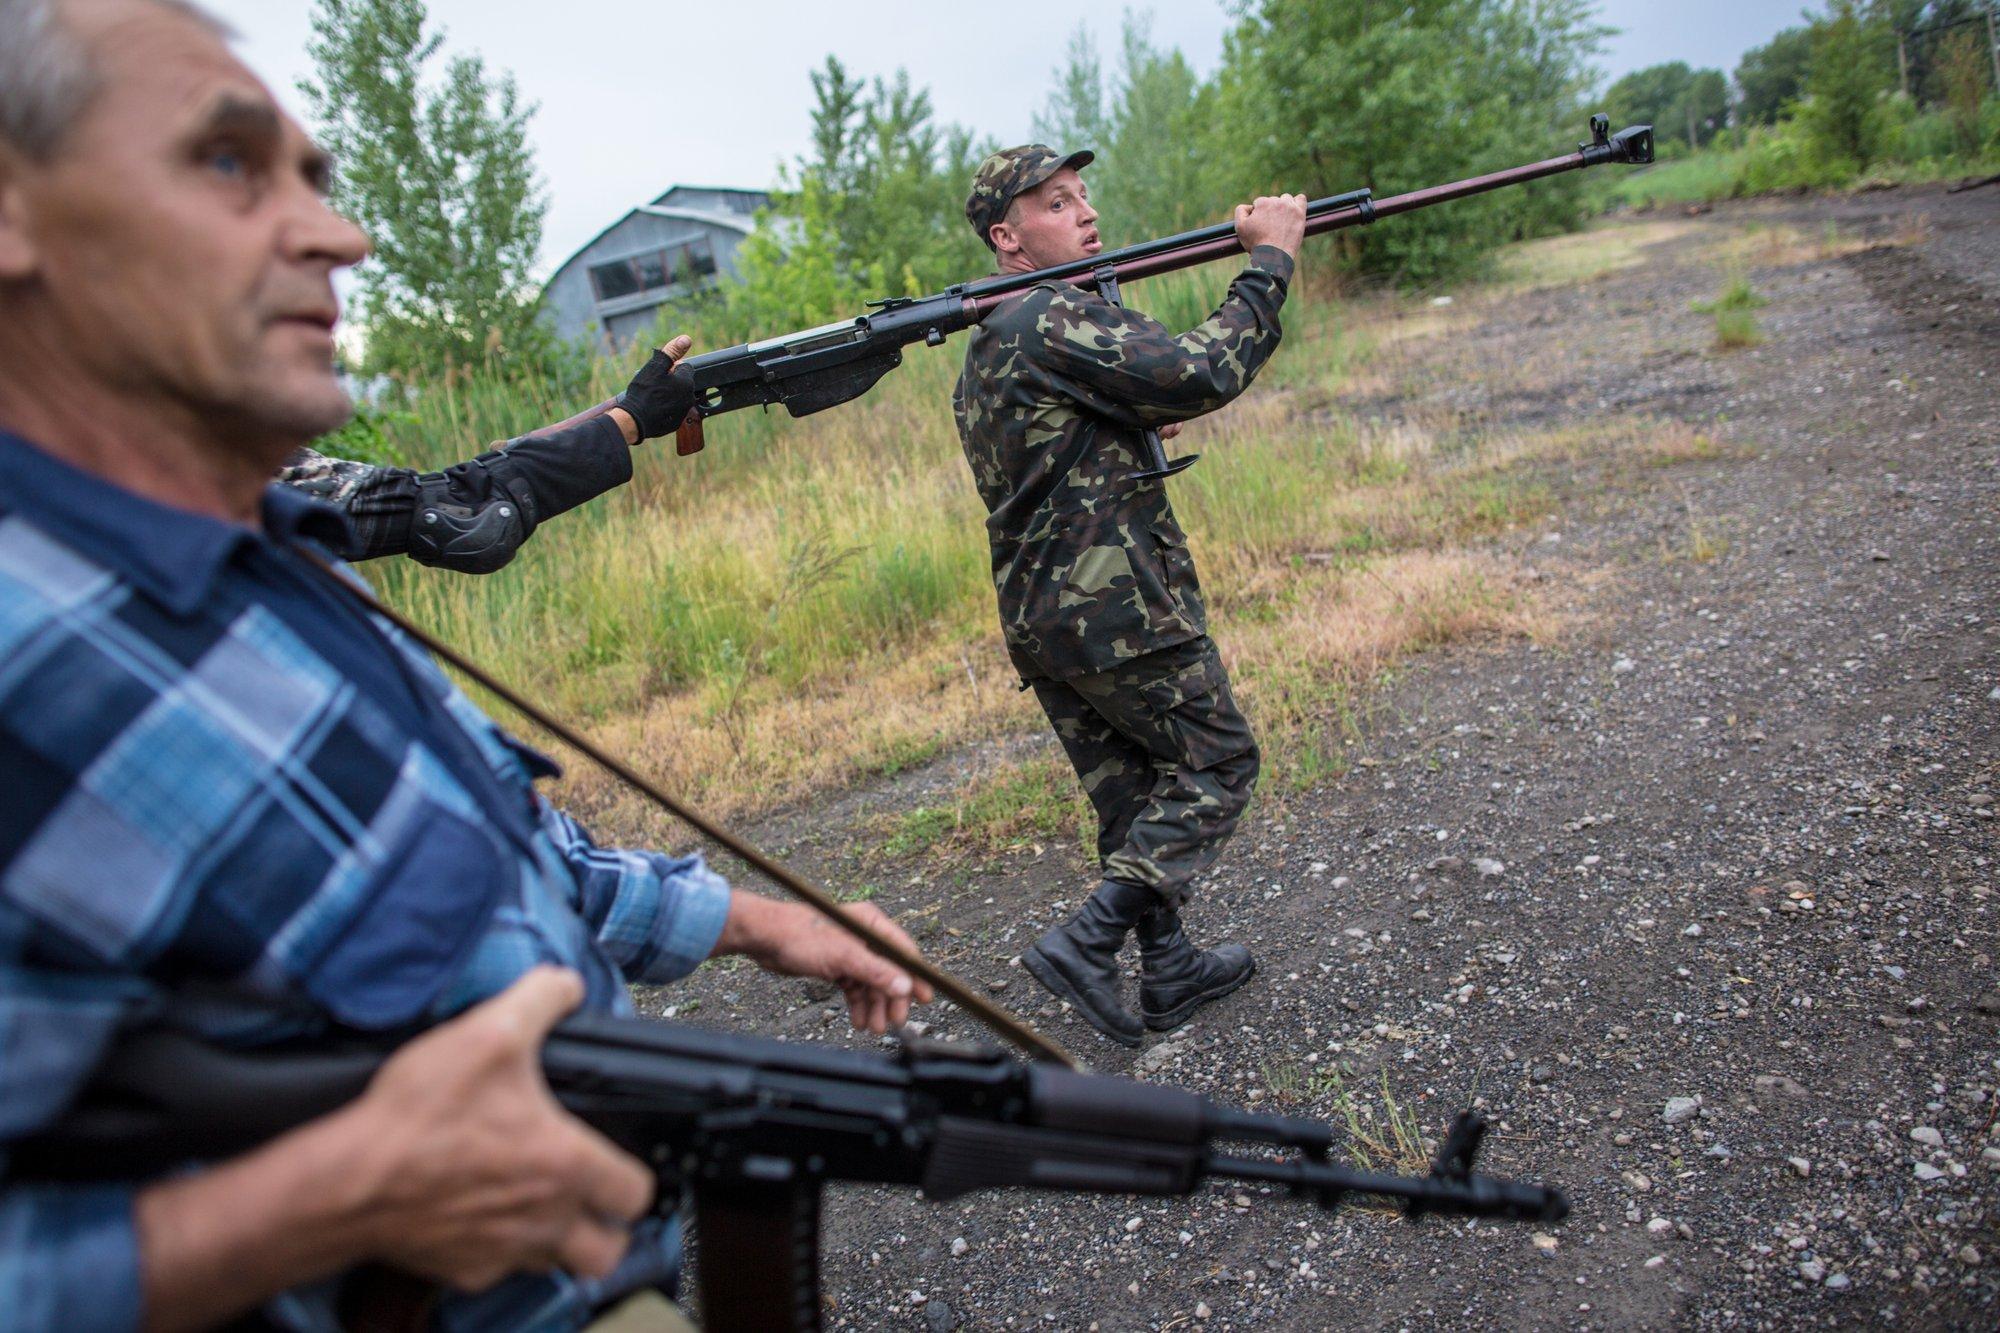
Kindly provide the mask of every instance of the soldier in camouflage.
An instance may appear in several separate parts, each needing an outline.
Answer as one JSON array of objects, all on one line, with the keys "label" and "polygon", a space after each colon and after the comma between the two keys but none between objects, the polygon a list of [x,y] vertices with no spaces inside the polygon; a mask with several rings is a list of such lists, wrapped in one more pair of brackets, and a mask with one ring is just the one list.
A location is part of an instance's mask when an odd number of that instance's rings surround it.
[{"label": "soldier in camouflage", "polygon": [[611,410],[571,428],[517,439],[438,472],[371,464],[300,450],[276,479],[343,511],[350,521],[351,541],[342,555],[355,561],[402,554],[429,566],[482,575],[506,565],[540,523],[624,484],[632,476],[631,447],[675,429],[695,401],[691,379],[674,368],[692,344],[683,334],[655,351]]},{"label": "soldier in camouflage", "polygon": [[[1005,638],[1013,664],[1048,716],[1098,815],[1102,881],[1072,920],[1049,931],[1022,956],[1029,972],[1111,1039],[1136,1047],[1146,1028],[1170,1031],[1202,1004],[1242,986],[1255,969],[1248,951],[1233,943],[1196,951],[1179,920],[1193,880],[1215,859],[1249,799],[1258,770],[1258,751],[1211,639],[1191,556],[1159,478],[1145,478],[1148,428],[1170,437],[1185,420],[1216,410],[1243,392],[1279,344],[1279,318],[1304,230],[1304,196],[1258,198],[1236,210],[1236,229],[1250,260],[1210,319],[1183,335],[1071,282],[1042,283],[1000,305],[973,335],[953,400],[962,443],[986,508],[993,574]],[[965,213],[1004,271],[1023,272],[1084,258],[1102,249],[1080,171],[1094,156],[1031,145],[996,153],[981,166]],[[1115,958],[1126,934],[1136,930],[1141,946],[1140,1015],[1120,999]]]}]

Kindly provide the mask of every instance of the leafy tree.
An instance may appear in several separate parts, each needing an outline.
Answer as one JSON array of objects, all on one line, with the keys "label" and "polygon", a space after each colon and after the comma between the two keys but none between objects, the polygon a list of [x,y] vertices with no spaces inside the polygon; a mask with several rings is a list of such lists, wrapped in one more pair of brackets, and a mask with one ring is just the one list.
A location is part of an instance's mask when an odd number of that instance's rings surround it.
[{"label": "leafy tree", "polygon": [[1222,206],[1203,144],[1210,94],[1178,50],[1163,51],[1152,44],[1145,18],[1126,14],[1116,81],[1108,90],[1090,31],[1081,24],[1071,39],[1064,64],[1056,70],[1057,85],[1033,123],[1037,140],[1067,149],[1091,147],[1098,157],[1087,173],[1093,205],[1102,213],[1107,244],[1115,246],[1217,220]]},{"label": "leafy tree", "polygon": [[430,33],[423,0],[316,0],[308,49],[317,75],[300,83],[324,144],[339,161],[334,201],[368,231],[375,256],[359,270],[359,320],[368,335],[365,368],[372,372],[427,373],[492,357],[544,353],[551,338],[537,317],[539,296],[529,274],[539,248],[546,205],[525,135],[534,107],[521,102],[511,75],[490,76],[478,56],[453,56],[434,85],[424,73],[441,48],[442,35]]},{"label": "leafy tree", "polygon": [[739,286],[727,296],[731,316],[753,332],[852,313],[864,299],[889,295],[917,295],[977,275],[988,266],[989,256],[964,220],[963,205],[975,167],[988,150],[962,127],[936,125],[929,91],[915,88],[902,70],[891,80],[862,81],[832,56],[811,76],[815,97],[811,154],[797,160],[785,173],[792,186],[778,195],[765,226],[738,251]]},{"label": "leafy tree", "polygon": [[1810,142],[1826,160],[1864,168],[1873,156],[1879,128],[1878,103],[1894,79],[1890,29],[1879,11],[1866,8],[1857,0],[1830,0],[1827,12],[1812,23],[1812,58],[1806,85],[1808,97],[1800,115]]},{"label": "leafy tree", "polygon": [[1764,45],[1746,51],[1736,69],[1735,80],[1740,97],[1737,113],[1743,123],[1755,125],[1776,124],[1780,112],[1802,95],[1811,57],[1811,34],[1807,27],[1791,27],[1780,32]]},{"label": "leafy tree", "polygon": [[1651,123],[1656,126],[1656,137],[1663,139],[1673,137],[1678,129],[1673,113],[1686,94],[1693,79],[1693,71],[1685,62],[1675,61],[1658,64],[1628,73],[1612,83],[1605,93],[1605,104],[1616,124]]},{"label": "leafy tree", "polygon": [[[1605,31],[1594,22],[1588,0],[1411,0],[1393,7],[1368,0],[1261,0],[1231,34],[1214,94],[1212,119],[1225,130],[1229,151],[1219,156],[1233,194],[1279,187],[1318,195],[1365,185],[1384,195],[1546,155],[1552,143],[1577,140],[1584,118],[1583,98],[1595,77],[1588,63]],[[1345,232],[1349,257],[1363,269],[1423,282],[1469,268],[1500,242],[1576,221],[1580,206],[1575,180],[1558,179],[1399,218],[1390,226]]]},{"label": "leafy tree", "polygon": [[[1906,41],[1910,92],[1921,104],[1951,106],[1955,78],[1964,78],[1955,65],[1956,48],[1966,37],[1984,55],[1984,22],[1985,0],[1897,0],[1876,16],[1894,31],[1915,34]],[[1893,39],[1885,45],[1885,55],[1893,59]]]},{"label": "leafy tree", "polygon": [[1720,70],[1704,69],[1696,71],[1681,102],[1675,109],[1677,123],[1683,123],[1689,127],[1691,147],[1705,146],[1728,125],[1729,91],[1727,79]]},{"label": "leafy tree", "polygon": [[823,322],[859,309],[863,301],[886,284],[879,264],[856,272],[842,260],[839,228],[834,217],[843,204],[818,175],[809,173],[779,211],[744,239],[736,252],[737,280],[724,290],[732,338],[767,335],[805,323]]},{"label": "leafy tree", "polygon": [[1194,150],[1205,120],[1200,82],[1179,50],[1161,51],[1151,43],[1144,21],[1128,14],[1124,31],[1121,87],[1115,108],[1111,150],[1120,170],[1111,202],[1110,232],[1120,245],[1214,221],[1221,213],[1217,201],[1210,199],[1205,168],[1206,154]]},{"label": "leafy tree", "polygon": [[[1067,151],[1088,147],[1103,152],[1111,142],[1111,123],[1106,113],[1102,68],[1092,35],[1086,26],[1080,25],[1070,38],[1064,63],[1056,71],[1057,83],[1042,111],[1036,114],[1031,127],[1035,140]],[[1102,162],[1094,169],[1094,176],[1102,176]]]},{"label": "leafy tree", "polygon": [[1962,27],[1950,33],[1943,46],[1937,66],[1946,112],[1959,152],[1968,157],[1976,154],[1981,144],[1980,117],[1988,86],[1989,58],[1983,33]]},{"label": "leafy tree", "polygon": [[1660,140],[1677,140],[1693,148],[1702,146],[1727,125],[1728,85],[1720,70],[1696,70],[1679,61],[1655,65],[1627,74],[1612,84],[1606,94],[1606,102],[1616,124],[1652,123]]}]

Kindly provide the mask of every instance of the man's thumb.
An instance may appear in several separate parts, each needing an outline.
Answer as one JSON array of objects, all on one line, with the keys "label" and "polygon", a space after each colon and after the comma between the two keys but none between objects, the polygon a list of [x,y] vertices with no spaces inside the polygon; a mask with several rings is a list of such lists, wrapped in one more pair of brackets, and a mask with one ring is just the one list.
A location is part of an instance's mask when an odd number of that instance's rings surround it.
[{"label": "man's thumb", "polygon": [[689,335],[681,334],[674,337],[659,349],[670,359],[677,363],[687,355],[692,345],[692,340]]},{"label": "man's thumb", "polygon": [[539,1039],[578,1007],[584,997],[583,979],[574,971],[547,965],[533,967],[509,987],[483,1005],[491,1017],[511,1030],[528,1034]]}]

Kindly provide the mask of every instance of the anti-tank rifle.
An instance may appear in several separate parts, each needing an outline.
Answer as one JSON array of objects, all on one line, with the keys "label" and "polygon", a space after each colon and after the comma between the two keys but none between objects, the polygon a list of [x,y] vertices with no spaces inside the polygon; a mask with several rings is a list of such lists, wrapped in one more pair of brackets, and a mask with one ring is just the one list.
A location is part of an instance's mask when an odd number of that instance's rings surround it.
[{"label": "anti-tank rifle", "polygon": [[[1473,1171],[1485,1125],[1468,1112],[1450,1129],[1428,1175],[1399,1177],[1335,1163],[1333,1130],[1317,1121],[1239,1111],[1183,1090],[1016,1060],[990,1048],[913,1040],[894,1058],[638,1020],[595,1017],[564,1022],[543,1047],[543,1072],[559,1101],[655,1170],[662,1209],[693,1196],[704,1326],[712,1333],[820,1328],[818,1240],[821,1187],[829,1181],[919,1186],[934,1201],[1000,1186],[1107,1194],[1188,1195],[1209,1179],[1278,1187],[1330,1211],[1352,1195],[1392,1201],[1412,1220],[1428,1213],[1541,1222],[1560,1221],[1570,1206],[1559,1190],[1486,1177]],[[238,1154],[358,1097],[390,1051],[379,1043],[242,1053],[162,1030],[127,1036],[51,1133],[8,1143],[4,1179],[131,1179]]]},{"label": "anti-tank rifle", "polygon": [[[991,276],[921,298],[891,298],[870,303],[871,312],[850,320],[694,356],[682,362],[700,396],[677,434],[677,451],[684,456],[703,449],[705,419],[749,407],[783,406],[794,418],[809,415],[857,398],[902,362],[902,349],[916,343],[938,347],[951,335],[979,323],[1006,299],[1044,282],[1063,281],[1094,287],[1115,302],[1119,284],[1208,263],[1242,253],[1232,223],[1221,223],[1034,271]],[[1309,236],[1357,226],[1485,192],[1605,163],[1645,164],[1654,161],[1653,127],[1641,124],[1610,134],[1605,115],[1591,117],[1592,140],[1572,152],[1529,164],[1378,200],[1368,188],[1318,199],[1308,204],[1305,232]],[[571,427],[618,404],[614,397],[545,430]],[[1168,465],[1154,440],[1154,471],[1162,476],[1191,460]]]}]

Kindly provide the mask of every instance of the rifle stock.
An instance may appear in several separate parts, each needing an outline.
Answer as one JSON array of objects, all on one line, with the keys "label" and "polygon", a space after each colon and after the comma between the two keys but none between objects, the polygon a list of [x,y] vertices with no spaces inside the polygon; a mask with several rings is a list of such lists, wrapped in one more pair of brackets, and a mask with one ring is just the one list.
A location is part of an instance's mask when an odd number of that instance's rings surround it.
[{"label": "rifle stock", "polygon": [[[1453,1127],[1428,1176],[1404,1177],[1348,1169],[1328,1161],[1334,1135],[1325,1123],[1234,1110],[1179,1089],[1017,1061],[991,1048],[913,1041],[892,1058],[630,1019],[578,1016],[559,1026],[543,1048],[543,1072],[559,1101],[655,1170],[663,1210],[690,1195],[695,1203],[701,1304],[710,1330],[811,1330],[820,1327],[818,1232],[821,1187],[829,1180],[913,1186],[942,1201],[987,1187],[1184,1196],[1212,1178],[1276,1185],[1329,1211],[1355,1193],[1397,1201],[1411,1219],[1430,1211],[1552,1223],[1569,1211],[1561,1191],[1474,1174],[1484,1124],[1467,1114]],[[391,1049],[365,1039],[308,1050],[232,1051],[177,1033],[148,1030],[122,1040],[55,1131],[7,1146],[7,1179],[139,1179],[191,1163],[232,1157],[359,1096]],[[1222,1151],[1223,1143],[1262,1145],[1256,1156]]]},{"label": "rifle stock", "polygon": [[[695,408],[677,432],[677,453],[685,457],[705,447],[702,419],[745,408],[781,405],[796,418],[856,399],[902,362],[902,348],[919,341],[935,347],[955,333],[979,323],[1007,298],[1046,282],[1069,281],[1089,286],[1132,281],[1220,260],[1243,252],[1232,223],[1220,223],[1027,273],[995,275],[922,298],[894,298],[869,303],[875,311],[845,322],[689,357],[680,364],[692,376],[699,397]],[[1572,153],[1379,200],[1367,188],[1310,202],[1305,234],[1320,235],[1522,183],[1606,163],[1647,164],[1654,160],[1652,126],[1638,125],[1610,134],[1606,116],[1591,117],[1592,139]],[[545,434],[578,425],[618,404],[616,396],[530,435]]]}]

